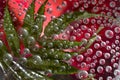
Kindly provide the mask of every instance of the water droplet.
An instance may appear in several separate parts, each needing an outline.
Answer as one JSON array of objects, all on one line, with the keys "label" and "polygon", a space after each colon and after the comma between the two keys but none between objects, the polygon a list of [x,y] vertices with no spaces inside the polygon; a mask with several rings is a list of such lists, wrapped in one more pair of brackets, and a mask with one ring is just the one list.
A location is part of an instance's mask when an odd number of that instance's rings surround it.
[{"label": "water droplet", "polygon": [[89,62],[87,63],[91,62],[92,58],[91,60],[91,57],[88,57],[86,58],[86,62]]},{"label": "water droplet", "polygon": [[82,12],[86,11],[85,10],[84,7],[80,7],[79,11]]},{"label": "water droplet", "polygon": [[91,0],[92,5],[94,5],[98,2],[96,0]]},{"label": "water droplet", "polygon": [[50,15],[52,12],[52,8],[48,8],[47,11]]},{"label": "water droplet", "polygon": [[81,25],[81,30],[86,30],[87,28],[87,26],[83,25]]},{"label": "water droplet", "polygon": [[114,1],[111,1],[109,4],[110,7],[113,8],[117,5],[116,4]]},{"label": "water droplet", "polygon": [[83,23],[86,24],[90,23],[89,22],[89,20],[90,19],[87,18],[83,19]]},{"label": "water droplet", "polygon": [[99,43],[95,43],[94,46],[95,49],[99,49],[100,48],[100,44]]},{"label": "water droplet", "polygon": [[77,61],[79,62],[83,61],[84,57],[83,55],[77,55],[76,58]]},{"label": "water droplet", "polygon": [[96,51],[96,55],[97,57],[101,57],[102,55],[102,51]]},{"label": "water droplet", "polygon": [[114,31],[117,33],[120,33],[120,27],[115,27]]},{"label": "water droplet", "polygon": [[90,55],[94,52],[93,51],[90,47],[87,51],[87,54]]},{"label": "water droplet", "polygon": [[99,73],[103,73],[103,69],[104,70],[102,66],[98,66],[97,69],[98,74]]},{"label": "water droplet", "polygon": [[105,59],[109,59],[111,57],[110,53],[105,53],[104,55]]},{"label": "water droplet", "polygon": [[41,64],[42,62],[42,60],[40,56],[38,55],[34,55],[33,58],[34,63],[37,64]]},{"label": "water droplet", "polygon": [[103,77],[99,77],[99,80],[104,80]]},{"label": "water droplet", "polygon": [[84,68],[88,65],[84,62],[83,62],[80,64],[81,68]]},{"label": "water droplet", "polygon": [[90,64],[91,68],[93,68],[97,65],[94,63],[92,63]]},{"label": "water droplet", "polygon": [[103,42],[102,40],[101,45],[103,47],[105,47],[106,46],[106,42]]},{"label": "water droplet", "polygon": [[101,65],[104,65],[106,61],[104,60],[106,59],[100,59],[99,62]]},{"label": "water droplet", "polygon": [[24,55],[29,54],[30,54],[30,50],[27,48],[25,48],[24,51]]},{"label": "water droplet", "polygon": [[110,39],[113,38],[114,34],[113,31],[109,30],[106,30],[105,32],[105,36]]},{"label": "water droplet", "polygon": [[115,71],[114,69],[114,74],[115,76],[120,75],[120,70],[116,69]]},{"label": "water droplet", "polygon": [[13,58],[11,54],[10,53],[6,53],[4,56],[4,60],[10,62],[8,61],[13,61]]},{"label": "water droplet", "polygon": [[88,72],[83,70],[84,71],[79,71],[77,76],[78,76],[79,79],[84,79],[88,77]]},{"label": "water droplet", "polygon": [[67,6],[67,2],[65,1],[63,1],[62,4],[62,6],[66,7]]},{"label": "water droplet", "polygon": [[70,39],[70,41],[75,41],[76,40],[76,36],[71,36]]},{"label": "water droplet", "polygon": [[105,70],[107,71],[105,72],[111,72],[112,71],[112,67],[110,66],[106,66]]},{"label": "water droplet", "polygon": [[93,7],[93,12],[98,12],[99,11],[99,7],[95,7],[97,6]]},{"label": "water droplet", "polygon": [[113,80],[113,79],[110,75],[109,77],[108,75],[107,80]]},{"label": "water droplet", "polygon": [[79,7],[79,3],[78,2],[74,2],[74,6],[75,8]]},{"label": "water droplet", "polygon": [[0,39],[0,48],[2,48],[3,44],[3,43]]},{"label": "water droplet", "polygon": [[94,74],[95,73],[95,69],[90,69],[90,73]]},{"label": "water droplet", "polygon": [[97,35],[96,37],[96,41],[101,41],[101,36]]}]

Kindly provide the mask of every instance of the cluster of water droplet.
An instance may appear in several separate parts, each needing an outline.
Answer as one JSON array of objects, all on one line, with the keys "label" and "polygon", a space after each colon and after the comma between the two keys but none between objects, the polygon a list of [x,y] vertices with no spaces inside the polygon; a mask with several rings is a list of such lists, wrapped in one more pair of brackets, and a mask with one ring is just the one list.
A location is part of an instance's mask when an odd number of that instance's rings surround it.
[{"label": "cluster of water droplet", "polygon": [[[103,80],[105,79],[107,80],[118,79],[120,72],[119,68],[120,46],[120,26],[119,26],[115,24],[120,22],[113,19],[120,16],[120,9],[119,4],[120,6],[120,1],[116,0],[75,0],[77,1],[72,0],[68,0],[62,1],[62,3],[54,7],[56,8],[51,7],[51,6],[58,1],[54,0],[53,3],[49,2],[47,4],[46,15],[39,15],[45,21],[50,18],[46,18],[49,16],[52,20],[60,15],[53,11],[56,11],[59,13],[64,13],[64,10],[66,10],[65,12],[69,13],[70,11],[79,10],[79,12],[86,12],[84,11],[100,14],[102,14],[102,16],[97,16],[89,18],[80,19],[70,24],[65,31],[63,31],[62,35],[60,34],[54,36],[54,39],[66,40],[73,41],[83,42],[83,44],[79,46],[75,46],[74,49],[75,53],[80,51],[80,49],[85,49],[86,44],[88,44],[90,39],[92,41],[91,37],[95,36],[96,40],[94,41],[93,39],[93,43],[83,54],[79,54],[69,61],[70,66],[71,65],[75,63],[77,64],[76,67],[81,69],[83,71],[79,71],[77,75],[78,78],[81,79],[87,78],[89,73],[91,74],[95,74],[95,78],[99,80]],[[54,64],[55,66],[59,64],[60,63],[58,59],[56,58],[62,57],[58,54],[54,54],[57,53],[57,50],[59,51],[65,44],[63,43],[59,44],[58,48],[61,48],[59,49],[53,49],[54,48],[54,44],[55,43],[51,42],[46,45],[46,41],[42,43],[48,47],[46,48],[42,48],[42,53],[44,52],[43,56],[35,55],[33,57],[33,63],[36,64],[42,64],[43,60],[40,58],[42,57],[46,59],[47,57],[52,56],[54,55],[55,61],[54,59]],[[36,44],[36,40],[34,36],[31,36],[29,31],[25,28],[20,28],[18,27],[19,38],[27,41],[27,48],[24,49],[24,54],[21,56],[24,56],[31,53],[31,51],[36,52],[40,51],[40,46]],[[4,57],[4,61],[8,64],[10,64],[11,62],[17,67],[27,76],[31,78],[34,76],[37,77],[42,77],[35,72],[31,72],[31,74],[27,73],[18,63],[14,61],[12,56],[10,54],[6,54]],[[17,15],[10,12],[10,14],[12,14],[14,22],[19,21],[18,16],[21,17],[19,16],[25,15],[26,11],[28,10],[27,7],[23,9],[24,5],[24,1],[23,3],[18,4],[19,8]],[[38,31],[39,27],[38,25],[33,25],[31,28],[33,33],[37,31]],[[72,57],[71,56],[70,54],[65,54],[62,58],[62,59],[66,60]],[[19,62],[25,64],[28,60],[24,57],[22,57]],[[19,79],[21,79],[21,77],[8,65],[8,66]],[[61,72],[65,70],[67,66],[61,66]],[[10,38],[14,38],[14,34],[9,34]],[[0,47],[2,47],[4,42],[0,41],[0,42]],[[103,26],[103,30],[99,32],[99,28]],[[52,70],[48,68],[48,72],[52,73]],[[31,16],[27,15],[28,22]],[[52,48],[48,53],[47,48]],[[23,22],[22,16],[20,22],[19,24]],[[3,32],[0,32],[0,36],[3,36]],[[56,23],[56,30],[59,30]],[[11,32],[14,29],[8,28]],[[64,21],[61,19],[59,19],[60,22]],[[16,5],[15,1],[14,3],[13,1],[13,5]],[[50,60],[48,57],[47,61],[49,62]],[[29,23],[31,27],[32,24]],[[40,19],[36,20],[39,21]],[[41,2],[38,3],[41,4]],[[67,16],[70,17],[72,16]]]},{"label": "cluster of water droplet", "polygon": [[[96,18],[92,19],[92,18],[86,20],[89,20],[88,26],[87,23],[85,26],[84,21],[84,20],[74,22],[74,25],[71,26],[75,29],[71,30],[70,31],[69,29],[70,33],[69,35],[73,36],[74,35],[75,40],[82,41],[77,39],[86,39],[86,42],[88,42],[88,37],[86,37],[86,34],[90,34],[89,30],[90,28],[92,33],[91,36],[96,36],[96,38],[92,45],[87,50],[80,54],[76,56],[71,59],[70,58],[70,62],[68,61],[69,64],[74,66],[80,69],[85,71],[79,71],[78,76],[81,80],[83,78],[81,77],[88,76],[88,73],[93,74],[95,74],[95,78],[99,80],[110,80],[117,79],[114,77],[118,75],[120,70],[118,69],[119,65],[120,49],[120,42],[119,44],[120,38],[120,34],[119,36],[120,31],[120,27],[118,25],[112,24],[112,21],[115,21],[110,18],[104,18],[100,17],[98,19]],[[82,37],[78,38],[77,34],[79,34],[78,32],[75,36],[75,34],[72,33],[76,31],[79,29],[79,31],[84,31],[83,26],[82,28],[83,24],[85,27],[87,24],[86,30],[84,33],[80,32],[81,35],[82,33]],[[99,27],[104,27],[100,32],[96,33]],[[81,24],[76,28],[75,24]],[[85,47],[85,45],[82,45],[82,47]],[[81,46],[77,49],[77,50],[81,48]],[[94,24],[92,24],[93,22],[94,20]],[[94,32],[92,31],[93,29],[94,31]],[[69,28],[71,29],[70,26]],[[93,27],[94,29],[91,28]],[[114,71],[114,75],[113,73]]]}]

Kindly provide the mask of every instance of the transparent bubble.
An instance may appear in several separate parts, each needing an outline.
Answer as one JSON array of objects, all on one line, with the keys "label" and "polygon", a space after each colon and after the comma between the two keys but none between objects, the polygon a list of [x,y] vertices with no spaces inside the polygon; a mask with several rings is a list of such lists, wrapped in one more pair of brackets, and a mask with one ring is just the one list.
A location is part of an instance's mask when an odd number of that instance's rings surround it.
[{"label": "transparent bubble", "polygon": [[115,77],[114,80],[120,80],[120,75],[119,75]]},{"label": "transparent bubble", "polygon": [[88,24],[90,20],[88,18],[84,18],[86,19],[83,19],[83,23],[86,24]]},{"label": "transparent bubble", "polygon": [[32,48],[34,52],[35,50],[36,52],[39,51],[40,46],[39,45],[36,45]]},{"label": "transparent bubble", "polygon": [[97,57],[101,57],[103,53],[101,52],[103,51],[96,51],[96,55]]},{"label": "transparent bubble", "polygon": [[114,79],[110,76],[108,76],[106,80],[112,80]]},{"label": "transparent bubble", "polygon": [[103,73],[103,69],[104,70],[102,66],[98,66],[97,69],[98,74],[99,73]]},{"label": "transparent bubble", "polygon": [[90,69],[90,73],[94,74],[95,73],[95,69]]},{"label": "transparent bubble", "polygon": [[117,4],[113,1],[112,0],[109,4],[110,7],[114,8],[116,5]]},{"label": "transparent bubble", "polygon": [[79,11],[82,12],[86,11],[85,10],[84,7],[80,7]]},{"label": "transparent bubble", "polygon": [[115,59],[111,59],[111,63],[115,63]]},{"label": "transparent bubble", "polygon": [[95,43],[94,46],[95,50],[96,49],[100,48],[100,44],[99,43]]},{"label": "transparent bubble", "polygon": [[87,28],[87,26],[83,25],[81,25],[81,30],[86,30]]},{"label": "transparent bubble", "polygon": [[35,55],[34,54],[33,59],[34,64],[41,64],[42,62],[42,60],[40,56],[39,55]]},{"label": "transparent bubble", "polygon": [[67,6],[67,2],[65,1],[63,1],[62,4],[62,6],[66,7]]},{"label": "transparent bubble", "polygon": [[96,41],[101,41],[101,36],[97,35],[96,37]]},{"label": "transparent bubble", "polygon": [[115,44],[119,44],[120,42],[119,40],[115,40]]},{"label": "transparent bubble", "polygon": [[109,59],[111,57],[110,53],[104,53],[104,55],[105,59]]},{"label": "transparent bubble", "polygon": [[103,65],[106,63],[105,59],[100,59],[99,62],[102,66]]},{"label": "transparent bubble", "polygon": [[76,40],[76,36],[71,36],[70,39],[70,41],[75,41]]},{"label": "transparent bubble", "polygon": [[98,12],[99,11],[99,7],[93,7],[93,12]]},{"label": "transparent bubble", "polygon": [[116,69],[115,71],[114,69],[114,74],[115,76],[120,75],[120,70]]},{"label": "transparent bubble", "polygon": [[84,8],[88,8],[90,6],[86,3],[82,6],[84,6]]},{"label": "transparent bubble", "polygon": [[59,11],[62,10],[62,6],[60,5],[58,6],[57,7],[58,12]]},{"label": "transparent bubble", "polygon": [[28,36],[28,44],[31,45],[35,44],[35,42],[36,42],[34,37],[30,36],[29,38]]},{"label": "transparent bubble", "polygon": [[90,65],[93,69],[96,65],[95,63],[91,63]]},{"label": "transparent bubble", "polygon": [[90,33],[85,33],[85,38],[90,38],[91,34],[90,36]]},{"label": "transparent bubble", "polygon": [[93,51],[90,47],[87,51],[88,55],[90,55],[94,52]]},{"label": "transparent bubble", "polygon": [[107,50],[111,50],[111,46],[107,46],[106,48]]},{"label": "transparent bubble", "polygon": [[113,48],[115,48],[116,46],[113,42],[111,46]]},{"label": "transparent bubble", "polygon": [[2,48],[3,44],[3,43],[0,39],[0,48]]},{"label": "transparent bubble", "polygon": [[69,60],[71,57],[71,55],[66,53],[66,54],[63,55],[63,59],[65,60]]},{"label": "transparent bubble", "polygon": [[79,71],[77,76],[78,76],[79,79],[84,79],[88,77],[88,72],[83,70],[84,71]]},{"label": "transparent bubble", "polygon": [[26,29],[22,28],[20,30],[20,35],[24,37],[27,37],[28,35],[28,31]]},{"label": "transparent bubble", "polygon": [[4,60],[10,62],[8,61],[13,61],[13,58],[11,54],[10,53],[6,53],[3,58]]},{"label": "transparent bubble", "polygon": [[79,62],[83,61],[84,57],[83,55],[77,55],[76,58],[77,61]]},{"label": "transparent bubble", "polygon": [[87,57],[86,60],[86,62],[91,62],[92,58],[91,60],[91,57]]},{"label": "transparent bubble", "polygon": [[24,49],[24,54],[26,54],[30,53],[30,50],[27,48]]},{"label": "transparent bubble", "polygon": [[32,32],[33,31],[34,32],[38,31],[39,27],[38,25],[34,25],[33,28]]},{"label": "transparent bubble", "polygon": [[78,28],[79,26],[78,22],[77,24],[76,22],[74,25],[75,28]]},{"label": "transparent bubble", "polygon": [[80,65],[82,69],[83,68],[87,66],[88,65],[84,62],[83,61]]},{"label": "transparent bubble", "polygon": [[110,52],[111,54],[115,54],[116,51],[113,49],[111,49]]},{"label": "transparent bubble", "polygon": [[110,66],[106,66],[105,71],[107,72],[111,72],[112,71],[112,67]]},{"label": "transparent bubble", "polygon": [[27,63],[27,58],[23,57],[21,58],[19,59],[21,60],[19,60],[21,64],[23,64]]},{"label": "transparent bubble", "polygon": [[52,12],[52,8],[48,8],[47,11],[47,13],[51,14]]},{"label": "transparent bubble", "polygon": [[115,27],[114,31],[117,33],[120,33],[120,27]]},{"label": "transparent bubble", "polygon": [[79,7],[79,3],[78,2],[74,2],[74,6],[75,8]]},{"label": "transparent bubble", "polygon": [[49,43],[48,44],[49,49],[50,48],[53,47],[53,43],[51,42]]}]

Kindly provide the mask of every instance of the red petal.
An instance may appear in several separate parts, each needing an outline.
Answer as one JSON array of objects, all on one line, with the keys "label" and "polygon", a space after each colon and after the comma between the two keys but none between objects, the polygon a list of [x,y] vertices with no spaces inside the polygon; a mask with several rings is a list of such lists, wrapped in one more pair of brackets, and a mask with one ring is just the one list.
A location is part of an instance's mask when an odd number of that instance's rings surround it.
[{"label": "red petal", "polygon": [[119,66],[120,51],[119,53],[120,47],[120,26],[116,25],[111,25],[113,26],[109,25],[110,26],[106,25],[104,29],[98,34],[101,39],[102,40],[97,40],[97,39],[96,37],[96,41],[84,52],[79,55],[72,58],[68,61],[70,65],[75,67],[81,70],[85,70],[89,73],[93,74],[94,75],[95,73],[95,78],[98,80],[99,80],[102,76],[103,80],[107,80],[107,79],[109,76],[112,77],[112,80],[118,75],[114,73],[117,69],[119,73],[118,64]]},{"label": "red petal", "polygon": [[31,0],[9,0],[8,3],[9,9],[11,14],[14,21],[15,27],[17,27],[17,30],[20,26],[21,28],[23,24],[23,20],[25,16],[26,12],[26,11],[31,3],[33,1]]}]

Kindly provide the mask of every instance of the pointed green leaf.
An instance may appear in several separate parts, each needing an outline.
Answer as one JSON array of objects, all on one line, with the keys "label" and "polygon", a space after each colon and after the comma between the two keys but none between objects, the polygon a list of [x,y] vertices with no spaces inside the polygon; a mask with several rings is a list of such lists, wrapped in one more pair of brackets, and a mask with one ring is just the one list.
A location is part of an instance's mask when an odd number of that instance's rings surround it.
[{"label": "pointed green leaf", "polygon": [[[4,29],[6,33],[8,42],[10,46],[11,47],[13,52],[16,53],[17,53],[17,51],[19,48],[19,43],[18,36],[17,32],[16,32],[14,27],[12,23],[12,18],[11,20],[10,14],[7,7],[5,9],[4,22]],[[16,55],[16,54],[15,53],[15,55]]]}]

